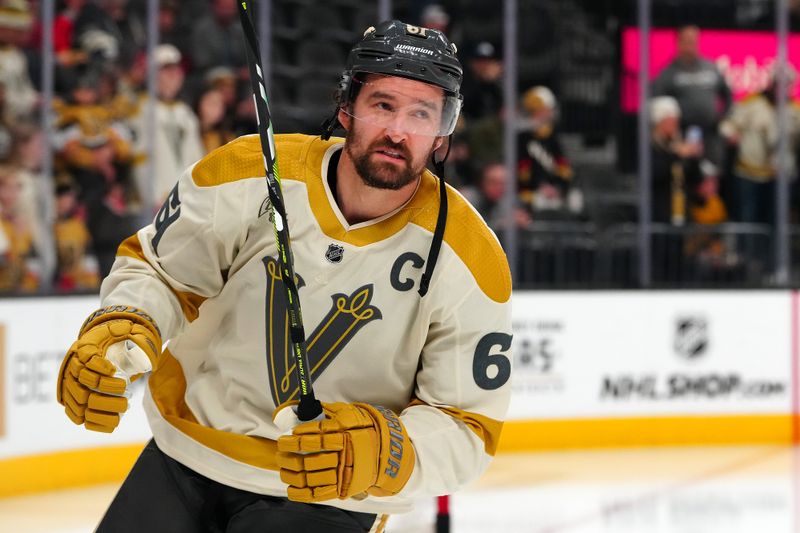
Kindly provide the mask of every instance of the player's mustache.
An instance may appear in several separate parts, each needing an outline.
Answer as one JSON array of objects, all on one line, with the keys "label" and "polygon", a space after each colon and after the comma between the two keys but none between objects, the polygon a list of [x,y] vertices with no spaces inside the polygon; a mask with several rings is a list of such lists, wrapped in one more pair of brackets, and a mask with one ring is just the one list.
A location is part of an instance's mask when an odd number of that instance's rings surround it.
[{"label": "player's mustache", "polygon": [[382,141],[384,142],[377,143],[372,147],[372,151],[377,151],[381,150],[398,152],[402,155],[405,160],[410,160],[410,155],[408,152],[407,148],[404,144],[394,143],[390,141]]}]

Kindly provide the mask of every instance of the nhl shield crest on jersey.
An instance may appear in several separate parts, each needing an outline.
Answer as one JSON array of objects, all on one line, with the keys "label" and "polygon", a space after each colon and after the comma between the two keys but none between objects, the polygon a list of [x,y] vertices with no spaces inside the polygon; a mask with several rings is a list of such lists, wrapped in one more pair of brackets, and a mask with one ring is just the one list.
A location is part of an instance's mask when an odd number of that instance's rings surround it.
[{"label": "nhl shield crest on jersey", "polygon": [[330,244],[325,254],[327,260],[332,263],[339,263],[342,261],[344,249],[342,246],[335,244]]}]

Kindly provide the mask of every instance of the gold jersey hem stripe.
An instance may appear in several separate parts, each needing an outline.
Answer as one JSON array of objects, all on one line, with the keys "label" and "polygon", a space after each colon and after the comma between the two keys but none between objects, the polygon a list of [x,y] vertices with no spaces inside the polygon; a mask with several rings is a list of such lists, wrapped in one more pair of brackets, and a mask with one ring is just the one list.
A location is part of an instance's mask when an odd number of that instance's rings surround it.
[{"label": "gold jersey hem stripe", "polygon": [[102,447],[63,451],[4,459],[0,460],[0,497],[10,497],[24,494],[121,481],[127,475],[144,447],[145,443],[140,444]]},{"label": "gold jersey hem stripe", "polygon": [[259,468],[278,471],[276,458],[277,450],[276,440],[239,434],[218,430],[200,424],[185,401],[186,381],[179,361],[166,348],[159,359],[157,368],[150,377],[149,386],[151,396],[161,415],[168,423],[193,440],[234,460]]}]

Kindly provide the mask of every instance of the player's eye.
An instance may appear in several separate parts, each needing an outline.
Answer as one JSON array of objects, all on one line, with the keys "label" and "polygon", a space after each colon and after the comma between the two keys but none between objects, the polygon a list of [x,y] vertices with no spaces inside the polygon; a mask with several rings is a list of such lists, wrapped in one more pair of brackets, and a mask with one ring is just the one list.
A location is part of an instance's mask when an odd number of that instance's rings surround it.
[{"label": "player's eye", "polygon": [[382,111],[385,111],[390,112],[394,111],[394,107],[388,102],[384,101],[380,101],[375,104],[376,108]]},{"label": "player's eye", "polygon": [[415,118],[422,120],[428,120],[430,117],[430,113],[427,111],[423,109],[418,109],[413,112],[412,116]]}]

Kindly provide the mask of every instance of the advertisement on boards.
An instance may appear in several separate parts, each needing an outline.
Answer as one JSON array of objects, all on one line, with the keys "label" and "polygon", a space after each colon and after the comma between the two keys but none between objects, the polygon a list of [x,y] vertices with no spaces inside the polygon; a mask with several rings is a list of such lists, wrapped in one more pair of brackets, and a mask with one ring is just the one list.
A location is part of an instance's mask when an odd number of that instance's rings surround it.
[{"label": "advertisement on boards", "polygon": [[789,291],[649,292],[521,292],[514,295],[514,350],[513,393],[510,411],[511,419],[555,419],[640,416],[780,414],[791,412],[791,300]]},{"label": "advertisement on boards", "polygon": [[135,384],[133,397],[119,427],[111,435],[88,431],[69,420],[56,400],[56,377],[65,353],[74,340],[85,317],[99,306],[98,297],[65,297],[53,298],[0,299],[0,342],[0,374],[3,378],[0,388],[0,429],[0,459],[17,456],[80,448],[144,442],[149,438],[150,432],[141,406],[144,386],[141,380]]}]

